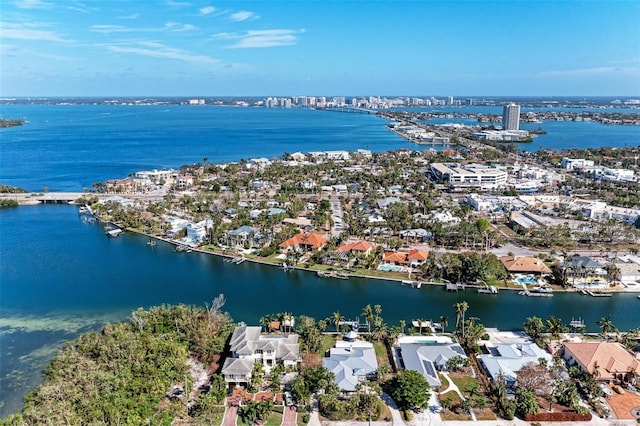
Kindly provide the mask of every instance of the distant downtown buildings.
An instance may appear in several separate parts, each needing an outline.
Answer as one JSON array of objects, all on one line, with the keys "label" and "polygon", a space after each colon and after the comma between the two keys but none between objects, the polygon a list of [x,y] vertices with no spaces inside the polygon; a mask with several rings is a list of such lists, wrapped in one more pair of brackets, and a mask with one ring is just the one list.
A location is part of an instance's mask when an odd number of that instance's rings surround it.
[{"label": "distant downtown buildings", "polygon": [[520,106],[513,103],[503,106],[503,117],[502,124],[503,130],[519,130],[520,110]]}]

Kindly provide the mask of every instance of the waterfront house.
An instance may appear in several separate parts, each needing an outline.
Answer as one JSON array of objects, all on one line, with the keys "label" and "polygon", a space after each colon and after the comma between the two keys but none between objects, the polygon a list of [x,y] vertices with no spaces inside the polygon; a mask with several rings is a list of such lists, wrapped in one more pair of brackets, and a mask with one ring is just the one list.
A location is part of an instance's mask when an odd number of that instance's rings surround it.
[{"label": "waterfront house", "polygon": [[482,354],[478,356],[478,363],[485,372],[492,382],[496,382],[502,375],[508,387],[514,388],[517,381],[517,372],[529,363],[538,363],[541,358],[546,360],[550,365],[553,357],[547,352],[543,350],[535,343],[522,343],[512,343],[486,344],[481,347]]},{"label": "waterfront house", "polygon": [[328,357],[323,358],[323,366],[333,373],[335,377],[335,383],[343,392],[355,392],[358,384],[367,379],[374,379],[376,376],[378,365],[374,347],[372,343],[355,339],[352,335],[356,332],[350,332],[351,336],[342,341],[336,342],[335,347],[330,349]]},{"label": "waterfront house", "polygon": [[625,347],[619,343],[615,342],[581,342],[577,343],[564,343],[562,350],[562,356],[567,362],[569,366],[575,365],[581,370],[592,374],[597,380],[604,381],[610,381],[619,379],[630,371],[634,371],[637,376],[640,376],[640,358],[627,351]]},{"label": "waterfront house", "polygon": [[400,252],[386,252],[383,254],[382,263],[384,264],[400,266],[408,266],[409,262],[408,257],[408,253]]},{"label": "waterfront house", "polygon": [[212,227],[214,222],[209,218],[202,221],[195,223],[188,223],[186,227],[187,231],[187,235],[186,236],[189,241],[197,244],[203,242],[206,238],[208,229]]},{"label": "waterfront house", "polygon": [[235,328],[229,343],[229,356],[226,358],[221,373],[229,385],[245,386],[249,383],[255,361],[261,362],[268,373],[275,365],[280,364],[286,367],[296,367],[301,360],[297,334],[286,334],[264,335],[260,333],[262,327],[241,325]]},{"label": "waterfront house", "polygon": [[285,250],[296,250],[301,249],[305,251],[309,251],[314,252],[324,247],[328,240],[324,237],[312,232],[302,232],[285,241],[279,245],[280,249]]},{"label": "waterfront house", "polygon": [[527,256],[518,257],[510,256],[504,256],[499,258],[499,259],[509,273],[514,274],[551,274],[550,268],[540,259]]},{"label": "waterfront house", "polygon": [[575,285],[577,283],[581,284],[597,282],[606,283],[608,274],[604,266],[600,263],[587,256],[574,256],[567,259],[564,266],[566,270],[568,279]]},{"label": "waterfront house", "polygon": [[438,371],[447,371],[447,363],[451,358],[456,357],[468,358],[463,349],[458,343],[431,343],[427,344],[416,342],[412,343],[399,343],[399,353],[402,364],[406,370],[412,370],[422,374],[433,389],[439,388],[442,384],[438,376]]},{"label": "waterfront house", "polygon": [[409,251],[407,255],[407,259],[411,267],[415,268],[419,267],[426,262],[428,258],[429,252],[425,251],[419,250],[414,249]]},{"label": "waterfront house", "polygon": [[364,241],[355,241],[350,243],[342,245],[336,249],[336,252],[341,253],[353,253],[365,256],[369,255],[373,251],[376,249],[376,245],[372,243]]},{"label": "waterfront house", "polygon": [[227,231],[227,235],[229,240],[229,246],[242,246],[248,242],[251,247],[255,244],[253,243],[263,238],[259,230],[260,229],[245,225],[231,231]]}]

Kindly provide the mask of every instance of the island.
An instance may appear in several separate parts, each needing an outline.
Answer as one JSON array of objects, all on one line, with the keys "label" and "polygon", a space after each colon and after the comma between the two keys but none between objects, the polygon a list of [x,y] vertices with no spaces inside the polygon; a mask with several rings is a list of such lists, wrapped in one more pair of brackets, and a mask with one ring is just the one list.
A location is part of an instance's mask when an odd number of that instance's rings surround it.
[{"label": "island", "polygon": [[16,126],[20,126],[26,123],[24,119],[6,119],[0,118],[0,128],[7,128]]}]

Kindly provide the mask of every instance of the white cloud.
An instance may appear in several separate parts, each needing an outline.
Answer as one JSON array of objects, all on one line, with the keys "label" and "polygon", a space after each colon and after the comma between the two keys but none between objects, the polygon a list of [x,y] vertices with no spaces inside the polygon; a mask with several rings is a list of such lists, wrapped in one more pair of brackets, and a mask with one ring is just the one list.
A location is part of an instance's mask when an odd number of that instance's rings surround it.
[{"label": "white cloud", "polygon": [[215,39],[232,40],[237,40],[234,44],[224,47],[233,49],[238,48],[262,48],[295,45],[298,40],[297,35],[303,33],[305,30],[274,29],[272,30],[252,30],[245,33],[219,33],[211,37]]},{"label": "white cloud", "polygon": [[55,32],[50,30],[46,30],[38,29],[38,24],[26,24],[6,23],[2,22],[0,25],[0,38],[7,39],[36,40],[63,43],[69,43],[73,40],[66,39]]},{"label": "white cloud", "polygon": [[212,6],[207,6],[199,9],[200,14],[203,15],[208,15],[216,11],[216,8]]},{"label": "white cloud", "polygon": [[176,8],[177,7],[186,7],[191,5],[192,4],[188,2],[184,2],[168,0],[166,2],[167,6]]},{"label": "white cloud", "polygon": [[133,29],[121,25],[99,24],[89,26],[91,31],[96,32],[107,34],[119,32],[127,32],[134,31]]},{"label": "white cloud", "polygon": [[141,41],[136,43],[128,45],[111,45],[105,46],[107,50],[118,53],[126,53],[163,59],[168,59],[195,64],[204,65],[212,65],[222,63],[219,59],[204,55],[197,55],[182,49],[172,48],[154,41]]},{"label": "white cloud", "polygon": [[47,3],[42,1],[43,0],[15,0],[14,3],[16,7],[23,9],[49,8],[53,6],[51,3]]},{"label": "white cloud", "polygon": [[253,20],[260,18],[259,17],[259,16],[252,12],[248,11],[238,11],[240,12],[232,13],[229,18],[233,21],[240,22],[242,21]]},{"label": "white cloud", "polygon": [[183,32],[195,30],[197,27],[191,24],[182,24],[174,22],[169,22],[165,23],[165,28],[175,32]]}]

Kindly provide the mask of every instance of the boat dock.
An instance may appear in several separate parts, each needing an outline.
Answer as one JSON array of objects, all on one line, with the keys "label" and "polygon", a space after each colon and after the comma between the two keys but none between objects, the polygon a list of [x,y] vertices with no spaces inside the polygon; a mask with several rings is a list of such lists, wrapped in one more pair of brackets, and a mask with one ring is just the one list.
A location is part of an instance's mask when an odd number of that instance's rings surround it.
[{"label": "boat dock", "polygon": [[487,294],[498,294],[498,289],[494,286],[487,286],[489,287],[479,288],[477,290],[478,293]]},{"label": "boat dock", "polygon": [[343,279],[347,279],[350,277],[349,276],[345,274],[332,271],[318,271],[317,273],[318,277],[323,278],[332,278]]},{"label": "boat dock", "polygon": [[420,289],[423,283],[424,282],[418,281],[405,280],[401,281],[401,284],[405,286],[410,286],[414,288]]},{"label": "boat dock", "polygon": [[553,297],[553,293],[547,292],[539,292],[524,290],[525,291],[521,291],[517,294],[532,297],[545,297],[550,298],[548,297]]},{"label": "boat dock", "polygon": [[586,293],[591,296],[594,297],[611,297],[612,295],[612,293],[608,291],[598,290],[593,291],[589,290],[587,290]]},{"label": "boat dock", "polygon": [[456,292],[461,289],[464,290],[465,290],[465,285],[461,283],[455,283],[447,282],[446,285],[445,290],[448,291],[456,291]]}]

